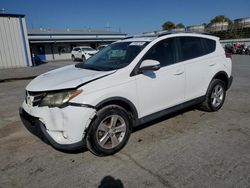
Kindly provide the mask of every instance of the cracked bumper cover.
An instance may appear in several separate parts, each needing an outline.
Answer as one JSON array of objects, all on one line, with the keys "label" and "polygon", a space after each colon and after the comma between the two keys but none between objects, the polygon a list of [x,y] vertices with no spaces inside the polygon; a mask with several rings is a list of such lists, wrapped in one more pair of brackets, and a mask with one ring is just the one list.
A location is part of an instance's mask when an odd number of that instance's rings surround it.
[{"label": "cracked bumper cover", "polygon": [[76,150],[85,147],[85,131],[95,114],[95,109],[91,108],[75,106],[69,106],[62,109],[57,108],[39,107],[30,107],[24,102],[22,106],[19,110],[19,113],[23,123],[30,132],[38,137],[45,142],[50,144],[54,147],[61,150]]}]

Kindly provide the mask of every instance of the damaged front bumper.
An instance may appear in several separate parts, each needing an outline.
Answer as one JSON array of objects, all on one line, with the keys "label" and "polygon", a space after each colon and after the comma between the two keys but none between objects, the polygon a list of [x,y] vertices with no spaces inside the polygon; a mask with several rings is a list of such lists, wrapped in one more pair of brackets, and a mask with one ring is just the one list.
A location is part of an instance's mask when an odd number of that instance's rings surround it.
[{"label": "damaged front bumper", "polygon": [[96,111],[94,108],[91,108],[79,106],[69,106],[62,109],[57,108],[39,107],[30,107],[24,102],[22,106],[19,110],[20,116],[24,125],[30,132],[38,137],[45,142],[50,144],[54,147],[61,150],[77,150],[83,148],[85,145],[85,133],[92,119],[95,115]]}]

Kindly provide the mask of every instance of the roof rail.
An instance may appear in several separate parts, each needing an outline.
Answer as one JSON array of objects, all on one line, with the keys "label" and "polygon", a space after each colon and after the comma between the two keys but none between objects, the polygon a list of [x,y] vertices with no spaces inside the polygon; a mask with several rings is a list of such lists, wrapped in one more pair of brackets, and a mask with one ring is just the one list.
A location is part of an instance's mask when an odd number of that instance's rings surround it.
[{"label": "roof rail", "polygon": [[145,33],[138,35],[134,35],[123,38],[122,40],[133,38],[146,37],[160,37],[166,35],[172,34],[185,33],[203,34],[206,35],[212,35],[212,34],[208,32],[204,32],[188,31],[189,30],[181,31],[175,31],[167,30],[165,31],[157,31]]}]

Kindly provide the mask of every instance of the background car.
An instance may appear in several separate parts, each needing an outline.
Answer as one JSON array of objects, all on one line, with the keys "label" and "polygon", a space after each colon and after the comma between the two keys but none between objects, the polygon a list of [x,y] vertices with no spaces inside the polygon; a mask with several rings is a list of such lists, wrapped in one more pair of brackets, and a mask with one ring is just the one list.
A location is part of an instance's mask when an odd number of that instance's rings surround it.
[{"label": "background car", "polygon": [[71,53],[72,62],[73,61],[79,60],[78,59],[83,61],[83,62],[92,56],[97,53],[97,50],[94,49],[88,46],[80,46],[78,47],[74,47]]}]

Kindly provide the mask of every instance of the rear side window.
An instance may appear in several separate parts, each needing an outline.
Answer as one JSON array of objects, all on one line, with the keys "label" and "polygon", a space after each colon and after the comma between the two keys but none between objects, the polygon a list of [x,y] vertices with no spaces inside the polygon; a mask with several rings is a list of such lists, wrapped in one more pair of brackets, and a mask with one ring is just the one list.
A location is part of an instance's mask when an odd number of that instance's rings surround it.
[{"label": "rear side window", "polygon": [[161,41],[154,45],[145,55],[142,59],[143,60],[145,60],[150,59],[159,61],[161,66],[162,67],[173,64],[176,62],[176,55],[175,40],[174,38],[170,38]]},{"label": "rear side window", "polygon": [[214,52],[216,48],[216,42],[214,40],[203,38],[201,38],[202,42],[204,45],[204,55]]},{"label": "rear side window", "polygon": [[197,37],[179,37],[180,50],[181,50],[180,60],[183,61],[199,57],[203,55],[204,55],[203,48],[201,40],[201,38]]}]

